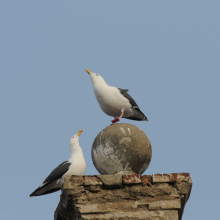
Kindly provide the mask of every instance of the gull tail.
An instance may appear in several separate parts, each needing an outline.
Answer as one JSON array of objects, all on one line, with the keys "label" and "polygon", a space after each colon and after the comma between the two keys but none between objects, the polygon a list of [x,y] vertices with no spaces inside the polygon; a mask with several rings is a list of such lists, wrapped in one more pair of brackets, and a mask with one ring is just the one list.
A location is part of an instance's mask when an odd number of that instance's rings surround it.
[{"label": "gull tail", "polygon": [[145,113],[141,112],[139,108],[134,108],[133,111],[133,115],[128,117],[124,117],[124,118],[132,120],[143,121],[148,121],[148,118],[143,114]]},{"label": "gull tail", "polygon": [[31,193],[29,197],[38,196],[49,194],[57,191],[61,189],[61,185],[55,183],[57,183],[57,180],[54,181],[41,187],[39,187],[32,193]]}]

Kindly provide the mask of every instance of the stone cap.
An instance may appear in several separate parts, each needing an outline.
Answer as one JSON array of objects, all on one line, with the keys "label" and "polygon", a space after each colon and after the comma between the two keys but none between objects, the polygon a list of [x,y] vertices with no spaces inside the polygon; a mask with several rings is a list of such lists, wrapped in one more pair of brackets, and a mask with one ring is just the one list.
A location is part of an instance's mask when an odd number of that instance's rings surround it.
[{"label": "stone cap", "polygon": [[[171,173],[169,174],[164,174],[142,175],[138,174],[126,175],[96,175],[92,176],[88,175],[84,176],[65,176],[64,183],[61,196],[61,200],[55,212],[55,220],[61,220],[72,219],[73,214],[77,220],[82,218],[85,219],[112,219],[114,216],[114,219],[140,219],[155,218],[167,220],[181,220],[185,205],[190,195],[192,183],[189,173]],[[64,217],[68,215],[68,218]]]}]

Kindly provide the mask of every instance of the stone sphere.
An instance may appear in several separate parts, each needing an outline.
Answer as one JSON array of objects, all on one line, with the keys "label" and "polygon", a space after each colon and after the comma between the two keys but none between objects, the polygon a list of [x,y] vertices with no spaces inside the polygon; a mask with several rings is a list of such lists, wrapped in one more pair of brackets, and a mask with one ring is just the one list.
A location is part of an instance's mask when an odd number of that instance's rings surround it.
[{"label": "stone sphere", "polygon": [[109,174],[129,174],[133,173],[142,174],[148,167],[150,163],[152,155],[152,151],[151,144],[147,136],[141,129],[136,126],[130,124],[118,123],[107,127],[100,132],[95,139],[92,146],[92,159],[95,166],[99,173],[104,175]]}]

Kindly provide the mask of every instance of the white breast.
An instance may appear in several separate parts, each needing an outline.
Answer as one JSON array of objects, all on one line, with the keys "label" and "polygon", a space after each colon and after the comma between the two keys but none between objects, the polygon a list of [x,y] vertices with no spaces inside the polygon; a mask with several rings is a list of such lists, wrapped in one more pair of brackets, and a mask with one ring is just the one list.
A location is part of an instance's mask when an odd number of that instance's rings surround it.
[{"label": "white breast", "polygon": [[102,85],[94,87],[94,90],[96,98],[101,108],[107,115],[115,117],[119,117],[120,116],[122,111],[124,112],[126,110],[130,108],[131,108],[131,104],[129,102],[120,92],[116,87],[106,86],[100,86]]},{"label": "white breast", "polygon": [[72,155],[71,156],[69,160],[70,163],[71,161],[71,164],[68,171],[67,171],[65,175],[84,175],[86,168],[86,164],[81,148],[79,147],[76,152]]}]

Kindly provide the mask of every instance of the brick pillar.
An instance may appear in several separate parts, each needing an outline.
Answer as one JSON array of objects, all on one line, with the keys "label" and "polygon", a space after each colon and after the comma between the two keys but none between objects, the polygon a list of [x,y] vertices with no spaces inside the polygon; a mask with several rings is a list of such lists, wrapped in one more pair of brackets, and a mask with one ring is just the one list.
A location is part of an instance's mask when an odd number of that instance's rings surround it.
[{"label": "brick pillar", "polygon": [[155,174],[151,176],[149,175],[108,175],[86,176],[66,176],[64,183],[60,201],[55,213],[55,220],[79,220],[83,219],[94,220],[102,220],[106,219],[117,220],[134,220],[149,219],[172,220],[181,220],[184,207],[189,197],[192,185],[191,179],[188,173],[174,173],[170,174]]}]

